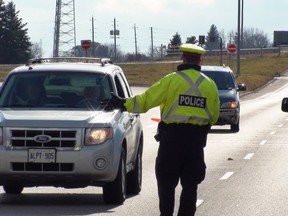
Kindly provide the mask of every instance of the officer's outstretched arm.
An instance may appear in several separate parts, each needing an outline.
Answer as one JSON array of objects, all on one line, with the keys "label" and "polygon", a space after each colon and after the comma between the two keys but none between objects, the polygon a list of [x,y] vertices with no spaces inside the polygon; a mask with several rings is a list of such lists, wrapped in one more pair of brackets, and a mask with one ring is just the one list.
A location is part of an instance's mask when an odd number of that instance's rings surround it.
[{"label": "officer's outstretched arm", "polygon": [[112,96],[110,100],[108,102],[108,106],[115,109],[121,109],[122,111],[126,111],[126,106],[125,108],[124,104],[126,101],[126,99],[124,98],[122,98],[118,96],[112,92],[111,91],[111,96]]}]

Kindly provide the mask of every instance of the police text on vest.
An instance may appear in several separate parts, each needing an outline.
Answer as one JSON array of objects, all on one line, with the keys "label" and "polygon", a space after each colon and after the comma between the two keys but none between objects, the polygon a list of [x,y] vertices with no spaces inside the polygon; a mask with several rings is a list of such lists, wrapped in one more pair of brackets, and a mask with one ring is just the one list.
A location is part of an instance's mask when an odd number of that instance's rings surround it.
[{"label": "police text on vest", "polygon": [[189,106],[201,108],[205,108],[206,106],[206,98],[202,97],[186,95],[180,95],[179,98],[179,105],[182,106]]}]

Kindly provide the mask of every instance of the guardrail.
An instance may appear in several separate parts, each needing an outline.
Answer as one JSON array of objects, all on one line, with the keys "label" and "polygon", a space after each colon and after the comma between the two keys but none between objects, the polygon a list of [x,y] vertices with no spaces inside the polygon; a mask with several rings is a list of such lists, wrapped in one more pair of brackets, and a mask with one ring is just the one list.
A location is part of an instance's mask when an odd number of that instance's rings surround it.
[{"label": "guardrail", "polygon": [[[278,46],[280,47],[264,48],[258,48],[242,49],[240,50],[240,54],[242,55],[257,54],[261,55],[266,53],[279,53],[280,56],[282,52],[283,53],[288,53],[288,46]],[[218,50],[207,50],[206,54],[204,54],[210,56],[217,55],[229,55],[226,48],[221,51],[220,49]],[[180,55],[183,53],[179,51],[179,48],[175,48],[171,49],[171,48],[166,50],[167,56],[176,55]]]}]

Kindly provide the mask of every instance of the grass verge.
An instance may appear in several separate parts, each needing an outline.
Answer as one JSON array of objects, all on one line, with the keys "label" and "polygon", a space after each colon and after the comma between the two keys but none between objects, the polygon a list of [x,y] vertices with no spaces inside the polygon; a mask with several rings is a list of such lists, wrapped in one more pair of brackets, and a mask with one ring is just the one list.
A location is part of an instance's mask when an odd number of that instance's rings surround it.
[{"label": "grass verge", "polygon": [[[265,85],[275,77],[281,76],[288,68],[288,56],[286,55],[279,56],[278,54],[268,55],[260,57],[254,55],[250,56],[245,56],[241,58],[240,65],[240,76],[237,76],[236,79],[238,83],[242,82],[246,83],[248,91],[253,91]],[[179,58],[174,61],[160,63],[138,64],[119,64],[124,71],[130,85],[139,86],[150,86],[162,77],[171,72],[176,70],[178,64],[180,64]],[[237,64],[236,57],[223,56],[222,59],[222,63],[230,67],[234,71],[235,77],[237,74]],[[213,57],[204,57],[202,64],[205,65],[220,65],[220,56],[215,56]]]},{"label": "grass verge", "polygon": [[[288,68],[288,55],[271,54],[267,54],[260,57],[255,55],[241,57],[240,70],[240,75],[236,78],[237,82],[245,82],[247,86],[247,91],[253,91],[265,85],[275,77],[281,76]],[[130,85],[137,86],[150,86],[164,76],[171,72],[176,71],[177,65],[181,63],[179,56],[173,58],[165,59],[165,61],[159,62],[124,64],[119,63],[125,74],[127,78]],[[230,67],[234,72],[236,77],[237,68],[236,56],[226,56],[222,56],[222,63]],[[216,56],[210,57],[205,56],[202,63],[204,65],[220,65],[220,56]],[[7,75],[15,66],[8,66],[0,65],[0,81],[3,81]]]}]

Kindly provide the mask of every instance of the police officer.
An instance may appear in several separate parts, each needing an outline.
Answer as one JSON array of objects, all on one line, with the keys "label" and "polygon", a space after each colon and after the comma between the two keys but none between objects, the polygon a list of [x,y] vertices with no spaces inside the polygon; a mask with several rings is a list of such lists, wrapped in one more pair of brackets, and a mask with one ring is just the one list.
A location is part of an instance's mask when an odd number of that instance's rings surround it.
[{"label": "police officer", "polygon": [[195,214],[197,197],[197,187],[205,178],[206,167],[204,159],[204,152],[203,148],[206,146],[207,134],[213,124],[215,124],[219,116],[219,100],[217,87],[213,81],[200,72],[201,55],[205,53],[204,48],[191,44],[181,44],[180,49],[183,53],[182,55],[183,63],[177,67],[177,71],[169,74],[158,81],[142,94],[129,98],[124,99],[116,96],[112,93],[112,98],[110,101],[110,105],[129,112],[144,113],[153,107],[160,106],[161,120],[158,126],[158,133],[156,137],[160,142],[158,153],[156,160],[156,174],[158,189],[159,201],[159,205],[161,216],[172,216],[174,211],[175,189],[180,180],[182,188],[178,216],[191,216]]}]

